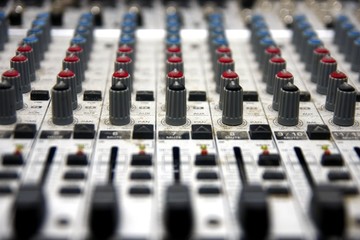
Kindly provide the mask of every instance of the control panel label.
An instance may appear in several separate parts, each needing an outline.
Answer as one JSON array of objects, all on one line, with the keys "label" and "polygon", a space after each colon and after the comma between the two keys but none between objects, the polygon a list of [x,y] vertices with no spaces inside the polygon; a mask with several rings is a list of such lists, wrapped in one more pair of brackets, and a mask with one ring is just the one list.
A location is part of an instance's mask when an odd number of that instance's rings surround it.
[{"label": "control panel label", "polygon": [[338,131],[336,132],[332,132],[334,139],[339,140],[360,140],[360,132],[346,132]]},{"label": "control panel label", "polygon": [[130,139],[130,131],[101,131],[100,134],[99,138],[102,139]]},{"label": "control panel label", "polygon": [[183,140],[190,139],[190,135],[188,131],[159,131],[159,139],[174,140]]},{"label": "control panel label", "polygon": [[0,139],[7,139],[11,137],[12,133],[11,131],[0,131]]},{"label": "control panel label", "polygon": [[40,135],[40,138],[43,139],[70,139],[72,134],[72,131],[42,131]]},{"label": "control panel label", "polygon": [[307,134],[305,132],[299,131],[275,131],[275,135],[277,140],[307,140]]},{"label": "control panel label", "polygon": [[247,131],[217,131],[217,138],[220,140],[244,140],[248,139],[248,135]]}]

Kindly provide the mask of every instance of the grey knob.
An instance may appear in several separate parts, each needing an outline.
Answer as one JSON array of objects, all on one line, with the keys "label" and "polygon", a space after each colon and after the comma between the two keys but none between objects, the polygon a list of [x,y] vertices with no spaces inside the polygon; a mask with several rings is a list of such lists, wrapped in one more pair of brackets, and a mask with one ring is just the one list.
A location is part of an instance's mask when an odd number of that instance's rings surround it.
[{"label": "grey knob", "polygon": [[278,115],[278,123],[284,126],[294,126],[298,124],[299,118],[299,110],[300,96],[300,92],[298,88],[296,86],[289,82],[284,87],[280,89],[280,101]]},{"label": "grey knob", "polygon": [[237,73],[229,69],[228,70],[222,73],[220,81],[220,90],[219,105],[219,109],[223,110],[224,96],[225,88],[229,83],[231,81],[235,81],[238,85],[239,83],[239,78]]},{"label": "grey knob", "polygon": [[168,87],[172,85],[176,81],[178,81],[181,85],[185,86],[185,77],[183,73],[177,69],[171,70],[173,71],[168,72],[166,79],[166,87]]},{"label": "grey knob", "polygon": [[124,45],[120,45],[117,51],[117,57],[120,57],[121,55],[125,55],[131,58],[131,59],[135,59],[135,54],[134,49],[130,46],[126,44],[122,44]]},{"label": "grey knob", "polygon": [[353,46],[351,49],[352,53],[351,51],[350,63],[351,61],[351,70],[357,72],[360,70],[360,63],[359,65],[360,59],[360,38],[359,38],[355,40],[354,39]]},{"label": "grey knob", "polygon": [[235,64],[233,60],[230,56],[225,55],[225,56],[219,58],[217,61],[215,68],[215,74],[214,76],[216,84],[216,90],[219,94],[220,90],[220,80],[222,73],[230,69],[230,70],[234,71],[235,65]]},{"label": "grey knob", "polygon": [[338,48],[341,54],[342,53],[343,53],[345,49],[346,39],[347,38],[347,34],[349,31],[354,29],[356,27],[349,21],[345,21],[347,22],[342,23],[339,30],[339,36],[338,40],[339,40],[338,44]]},{"label": "grey knob", "polygon": [[277,55],[279,56],[281,55],[281,51],[280,48],[279,48],[274,45],[272,45],[268,47],[264,50],[264,53],[262,59],[260,59],[260,65],[259,65],[262,72],[264,74],[266,70],[270,59],[275,56]]},{"label": "grey knob", "polygon": [[32,47],[34,54],[34,61],[35,69],[39,69],[40,67],[40,61],[41,57],[40,54],[40,50],[39,39],[34,35],[29,35],[23,39],[23,43],[28,45]]},{"label": "grey knob", "polygon": [[73,121],[73,117],[72,96],[71,89],[69,85],[63,81],[61,81],[55,85],[52,89],[51,93],[52,97],[52,120],[54,124],[59,125],[67,125],[72,123]]},{"label": "grey knob", "polygon": [[351,54],[354,49],[354,41],[360,37],[360,31],[356,30],[357,29],[352,29],[347,33],[345,45],[344,47],[345,59],[347,62],[351,61]]},{"label": "grey knob", "polygon": [[40,61],[42,61],[44,59],[44,55],[47,43],[46,42],[44,31],[40,28],[42,27],[36,27],[29,29],[27,33],[27,36],[32,36],[32,35],[36,36],[38,40],[39,50]]},{"label": "grey knob", "polygon": [[129,87],[130,93],[132,92],[132,76],[126,71],[122,69],[118,69],[120,70],[114,72],[112,76],[112,85],[114,85],[119,81],[121,81],[124,85]]},{"label": "grey knob", "polygon": [[0,125],[3,125],[12,124],[16,122],[16,117],[15,96],[15,90],[13,86],[8,82],[6,80],[0,82]]},{"label": "grey knob", "polygon": [[318,72],[317,79],[316,83],[317,83],[316,91],[320,94],[325,95],[327,92],[328,83],[329,79],[329,75],[337,69],[337,64],[336,60],[332,57],[328,55],[327,55],[320,60],[318,68]]},{"label": "grey knob", "polygon": [[300,59],[303,63],[305,60],[305,54],[308,42],[308,40],[312,38],[317,37],[317,35],[315,31],[311,28],[308,28],[303,31],[301,35],[299,52],[300,56]]},{"label": "grey knob", "polygon": [[84,76],[85,76],[82,64],[80,58],[74,54],[70,54],[63,59],[63,64],[62,62],[63,69],[68,69],[72,71],[75,75],[76,88],[76,92],[79,93],[82,91],[82,83],[84,80]]},{"label": "grey knob", "polygon": [[274,88],[274,83],[275,77],[277,73],[284,69],[286,69],[286,63],[285,59],[279,56],[273,56],[269,61],[265,77],[266,79],[266,89],[267,93],[272,94],[273,94]]},{"label": "grey knob", "polygon": [[[70,44],[72,45],[76,45],[80,46],[83,50],[84,59],[80,59],[83,61],[88,62],[88,61],[90,58],[90,47],[88,43],[87,39],[82,36],[78,34],[76,36],[72,38]],[[85,69],[87,69],[86,67]],[[87,67],[87,64],[86,65]]]},{"label": "grey knob", "polygon": [[184,125],[186,122],[186,113],[187,109],[186,98],[186,90],[184,85],[177,81],[173,81],[175,82],[167,88],[166,95],[166,123],[170,125],[177,126]]},{"label": "grey knob", "polygon": [[87,61],[85,61],[85,55],[84,51],[81,46],[77,45],[78,44],[73,44],[67,49],[66,54],[67,55],[74,54],[80,58],[80,61],[82,65],[82,68],[84,71],[87,70]]},{"label": "grey knob", "polygon": [[172,55],[174,56],[169,57],[166,62],[166,73],[168,73],[176,69],[179,71],[184,72],[183,62],[182,58],[176,55]]},{"label": "grey knob", "polygon": [[21,84],[20,75],[18,71],[14,69],[12,69],[5,71],[2,75],[2,81],[6,81],[10,83],[14,88],[15,92],[15,105],[17,111],[23,107],[23,96],[21,90]]},{"label": "grey knob", "polygon": [[265,51],[269,46],[273,46],[276,45],[275,41],[270,37],[266,37],[260,40],[258,45],[255,49],[255,57],[256,61],[260,62],[264,57]]},{"label": "grey knob", "polygon": [[340,71],[336,71],[332,73],[331,73],[329,78],[329,82],[327,94],[326,99],[325,108],[330,111],[334,111],[336,96],[338,87],[342,84],[348,81],[347,75]]},{"label": "grey knob", "polygon": [[304,59],[305,67],[306,71],[310,71],[312,66],[313,51],[319,47],[323,45],[323,43],[319,38],[315,37],[314,38],[310,38],[307,42],[304,55]]},{"label": "grey knob", "polygon": [[110,120],[111,124],[120,126],[123,125],[130,123],[130,93],[129,88],[120,81],[119,80],[116,84],[111,87],[109,94],[109,110]]},{"label": "grey knob", "polygon": [[7,40],[8,30],[6,24],[7,18],[5,16],[1,19],[0,20],[0,34],[1,32],[0,39],[0,49],[1,51],[4,50],[4,47]]},{"label": "grey knob", "polygon": [[342,83],[337,90],[335,105],[333,118],[333,122],[337,125],[342,126],[349,126],[353,125],[355,120],[354,118],[355,114],[356,100],[356,89],[347,83]]},{"label": "grey knob", "polygon": [[224,98],[222,116],[222,123],[226,125],[233,126],[239,125],[242,124],[243,120],[243,91],[241,86],[235,81],[230,81],[228,85],[225,87],[224,94]]},{"label": "grey knob", "polygon": [[26,44],[23,44],[18,47],[16,51],[16,54],[21,54],[27,57],[29,64],[29,78],[31,82],[35,81],[36,79],[35,58],[33,50],[31,46]]},{"label": "grey knob", "polygon": [[134,77],[133,72],[133,62],[131,58],[125,55],[120,55],[122,56],[117,57],[114,65],[114,71],[118,71],[118,70],[122,69],[126,71],[133,77]]},{"label": "grey knob", "polygon": [[62,81],[69,85],[71,93],[71,97],[72,107],[73,110],[77,108],[78,103],[77,99],[76,84],[76,80],[75,75],[71,70],[67,69],[65,69],[58,73],[57,78],[57,83],[61,82]]},{"label": "grey knob", "polygon": [[20,54],[15,56],[10,60],[10,67],[18,71],[20,75],[20,79],[21,91],[22,93],[26,93],[30,91],[31,90],[30,77],[30,67],[28,58],[25,56]]},{"label": "grey knob", "polygon": [[306,20],[302,20],[304,21],[300,21],[299,23],[295,25],[293,31],[293,35],[292,40],[295,46],[296,51],[299,52],[299,51],[301,47],[302,35],[305,30],[311,28],[311,24]]},{"label": "grey knob", "polygon": [[320,60],[327,55],[331,54],[330,53],[329,50],[322,46],[319,47],[313,50],[313,55],[311,61],[311,70],[310,68],[311,76],[311,81],[315,83],[317,82],[318,76],[318,72]]},{"label": "grey knob", "polygon": [[277,111],[278,109],[279,111],[280,92],[283,87],[289,82],[293,84],[294,82],[294,78],[292,74],[286,70],[284,69],[276,74],[275,80],[274,83],[274,92],[273,97],[272,108]]},{"label": "grey knob", "polygon": [[340,32],[341,26],[342,24],[349,21],[349,18],[345,15],[341,15],[337,16],[334,22],[334,34],[333,43],[338,44],[339,44],[341,31]]}]

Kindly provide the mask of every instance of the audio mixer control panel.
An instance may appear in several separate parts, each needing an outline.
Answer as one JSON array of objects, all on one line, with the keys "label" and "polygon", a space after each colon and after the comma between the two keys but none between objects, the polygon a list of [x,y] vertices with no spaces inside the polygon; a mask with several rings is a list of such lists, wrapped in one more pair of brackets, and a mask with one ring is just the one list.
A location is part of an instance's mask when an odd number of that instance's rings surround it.
[{"label": "audio mixer control panel", "polygon": [[295,1],[244,0],[210,1],[74,1],[18,1],[4,0],[0,6],[0,239],[18,239],[55,240],[59,239],[188,240],[271,240],[360,239],[360,82],[360,3],[356,1],[317,0]]}]

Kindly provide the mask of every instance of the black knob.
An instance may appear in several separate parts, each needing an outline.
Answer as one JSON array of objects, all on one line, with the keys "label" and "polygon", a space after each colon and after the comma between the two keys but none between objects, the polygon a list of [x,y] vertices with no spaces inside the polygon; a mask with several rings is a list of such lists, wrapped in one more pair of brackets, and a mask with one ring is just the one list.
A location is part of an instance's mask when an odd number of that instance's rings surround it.
[{"label": "black knob", "polygon": [[337,90],[334,111],[333,122],[338,125],[341,126],[350,126],[354,124],[355,119],[356,97],[356,92],[355,88],[350,85],[346,83],[344,83],[339,86]]},{"label": "black knob", "polygon": [[51,92],[52,98],[52,120],[54,124],[59,125],[67,125],[72,123],[73,121],[73,116],[72,95],[70,86],[66,83],[62,81],[58,82],[53,88]]},{"label": "black knob", "polygon": [[298,124],[299,118],[299,110],[300,96],[300,92],[298,88],[296,86],[289,82],[284,87],[280,89],[280,98],[279,103],[278,120],[279,124],[286,126],[294,126]]},{"label": "black knob", "polygon": [[170,125],[177,126],[184,125],[186,122],[186,114],[187,110],[186,97],[186,90],[184,85],[177,81],[173,81],[175,82],[167,88],[166,95],[166,123]]},{"label": "black knob", "polygon": [[109,108],[110,120],[111,124],[116,125],[125,125],[129,123],[130,121],[130,93],[129,88],[120,81],[119,81],[114,85],[112,86],[109,92]]},{"label": "black knob", "polygon": [[15,97],[15,90],[13,86],[9,83],[6,81],[1,81],[0,84],[0,125],[3,125],[12,124],[16,122],[16,116]]},{"label": "black knob", "polygon": [[224,90],[224,99],[223,106],[222,119],[222,123],[226,124],[227,125],[234,126],[242,124],[243,120],[243,91],[240,85],[234,81],[230,81],[227,85]]}]

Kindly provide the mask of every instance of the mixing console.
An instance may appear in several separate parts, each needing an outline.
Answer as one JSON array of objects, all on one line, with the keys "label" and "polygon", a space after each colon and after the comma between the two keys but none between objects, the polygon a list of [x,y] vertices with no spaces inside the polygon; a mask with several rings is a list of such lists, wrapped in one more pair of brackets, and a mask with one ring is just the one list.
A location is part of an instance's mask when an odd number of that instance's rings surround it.
[{"label": "mixing console", "polygon": [[53,240],[62,239],[185,240],[232,240],[239,239],[262,240],[360,239],[360,98],[359,91],[360,51],[360,4],[355,1],[318,0],[296,1],[203,0],[93,1],[1,0],[0,14],[0,239],[30,239]]}]

